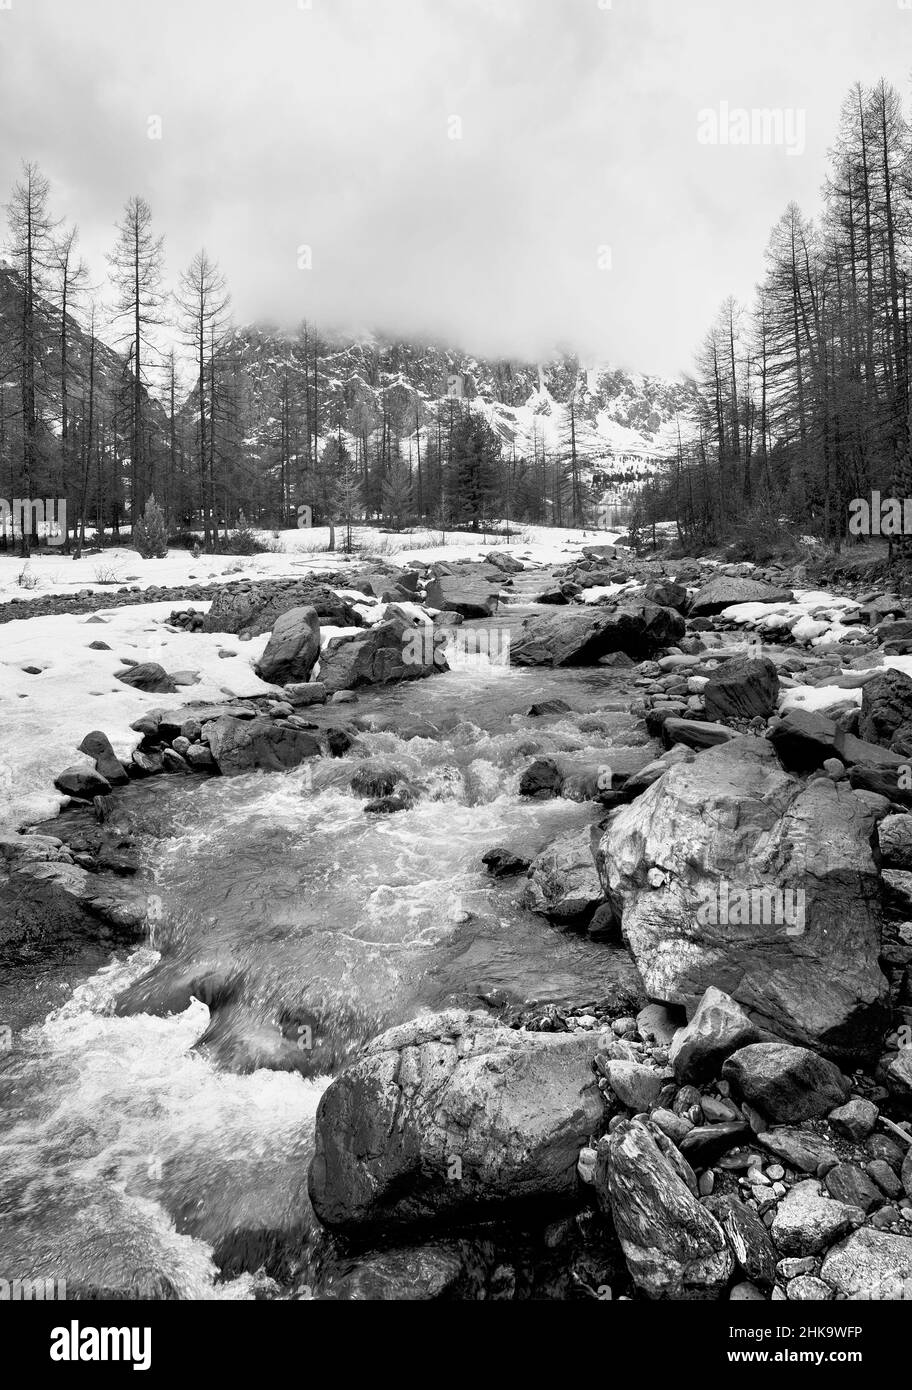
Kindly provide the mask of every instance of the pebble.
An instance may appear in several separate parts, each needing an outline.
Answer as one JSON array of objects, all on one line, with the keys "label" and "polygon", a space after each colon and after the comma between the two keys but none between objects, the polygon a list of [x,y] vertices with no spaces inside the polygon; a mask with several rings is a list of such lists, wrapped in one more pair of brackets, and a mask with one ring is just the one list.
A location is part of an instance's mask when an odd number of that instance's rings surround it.
[{"label": "pebble", "polygon": [[704,1197],[709,1196],[713,1193],[715,1186],[715,1173],[711,1170],[707,1170],[700,1176],[698,1185],[700,1195]]},{"label": "pebble", "polygon": [[773,1164],[768,1167],[766,1171],[767,1177],[774,1183],[779,1183],[785,1177],[785,1170],[780,1164]]}]

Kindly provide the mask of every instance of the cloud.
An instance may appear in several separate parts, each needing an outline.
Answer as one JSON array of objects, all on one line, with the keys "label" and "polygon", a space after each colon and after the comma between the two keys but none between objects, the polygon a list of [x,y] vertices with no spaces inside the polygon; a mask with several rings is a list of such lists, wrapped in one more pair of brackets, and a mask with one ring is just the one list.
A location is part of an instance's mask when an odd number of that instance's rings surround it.
[{"label": "cloud", "polygon": [[[53,181],[58,210],[80,224],[86,251],[99,275],[123,201],[135,191],[147,197],[165,239],[172,277],[204,243],[228,273],[237,318],[295,325],[304,315],[322,324],[452,340],[474,351],[535,358],[565,343],[592,357],[663,374],[684,370],[718,303],[729,293],[750,298],[770,228],[791,197],[814,210],[842,97],[852,81],[885,75],[902,87],[911,16],[886,0],[859,6],[852,0],[770,0],[761,7],[738,0],[563,0],[313,0],[309,9],[292,0],[156,0],[17,0],[0,15],[0,69],[5,125],[0,181],[11,185],[19,156],[37,159]],[[807,150],[794,159],[781,148],[711,148],[697,143],[697,112],[720,104],[801,109],[807,113]],[[148,119],[161,118],[162,140],[148,139]],[[300,247],[310,247],[312,269],[298,269]],[[604,246],[611,246],[611,270],[599,269]]]}]

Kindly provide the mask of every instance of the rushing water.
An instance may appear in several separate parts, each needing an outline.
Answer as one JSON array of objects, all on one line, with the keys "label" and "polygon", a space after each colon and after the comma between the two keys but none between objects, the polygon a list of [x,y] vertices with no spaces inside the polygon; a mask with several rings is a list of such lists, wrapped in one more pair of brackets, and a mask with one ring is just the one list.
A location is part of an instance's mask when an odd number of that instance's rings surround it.
[{"label": "rushing water", "polygon": [[[645,761],[642,740],[629,716],[630,682],[610,671],[551,672],[510,670],[479,659],[433,679],[368,693],[354,707],[329,707],[317,717],[358,733],[350,752],[283,775],[159,780],[146,805],[147,856],[157,884],[148,943],[75,982],[70,973],[56,984],[64,1002],[22,1031],[0,1065],[1,1277],[65,1278],[70,1292],[135,1290],[140,1296],[219,1297],[280,1296],[306,1264],[310,1218],[306,1181],[316,1105],[332,1074],[371,1037],[424,1008],[603,998],[633,979],[625,952],[556,930],[520,906],[522,879],[491,880],[480,862],[485,851],[502,844],[532,856],[564,832],[585,830],[597,817],[592,804],[520,801],[518,777],[535,755],[631,768]],[[414,808],[388,817],[368,815],[349,787],[355,771],[389,766],[403,774],[415,796]],[[524,712],[541,698],[566,700],[574,713],[535,721]]]}]

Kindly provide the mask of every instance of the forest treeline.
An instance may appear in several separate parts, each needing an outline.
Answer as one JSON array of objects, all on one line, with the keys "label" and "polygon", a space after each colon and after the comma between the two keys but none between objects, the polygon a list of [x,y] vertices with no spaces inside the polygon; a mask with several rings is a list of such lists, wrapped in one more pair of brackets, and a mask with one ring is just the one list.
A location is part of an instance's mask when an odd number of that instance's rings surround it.
[{"label": "forest treeline", "polygon": [[[267,340],[265,363],[258,331],[234,329],[228,286],[217,262],[203,248],[180,274],[172,292],[165,287],[165,245],[143,197],[129,197],[115,232],[103,282],[95,284],[79,251],[78,231],[54,216],[50,183],[34,164],[25,163],[7,205],[6,266],[0,266],[0,493],[9,498],[65,498],[71,542],[84,543],[87,531],[118,536],[154,495],[174,536],[198,530],[209,547],[224,542],[241,517],[256,526],[293,527],[301,504],[312,506],[314,522],[383,521],[390,525],[480,526],[496,519],[582,525],[594,511],[593,481],[576,443],[576,383],[569,386],[567,437],[549,450],[535,433],[531,451],[517,453],[516,442],[497,433],[471,403],[440,390],[423,394],[404,385],[391,360],[388,388],[368,387],[356,372],[334,372],[336,347],[305,320],[296,334]],[[10,538],[27,550],[29,535]]]},{"label": "forest treeline", "polygon": [[899,497],[912,496],[909,378],[909,241],[912,224],[912,129],[899,92],[882,80],[869,89],[858,83],[845,97],[817,218],[811,218],[792,202],[771,231],[764,268],[752,305],[726,299],[698,351],[695,376],[698,390],[694,438],[682,446],[640,498],[636,521],[647,528],[657,520],[674,519],[685,548],[705,547],[740,537],[752,547],[782,531],[805,532],[838,546],[847,535],[850,501],[878,490]]}]

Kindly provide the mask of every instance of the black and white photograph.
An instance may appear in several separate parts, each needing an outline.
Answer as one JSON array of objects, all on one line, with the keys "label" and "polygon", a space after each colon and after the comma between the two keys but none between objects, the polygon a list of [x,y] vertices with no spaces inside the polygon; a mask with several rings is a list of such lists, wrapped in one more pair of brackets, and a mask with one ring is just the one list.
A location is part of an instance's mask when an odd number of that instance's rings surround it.
[{"label": "black and white photograph", "polygon": [[560,1305],[595,1351],[636,1347],[640,1373],[764,1363],[875,1372],[902,1349],[912,1261],[912,3],[893,0],[0,0],[0,1305],[33,1370],[182,1374],[187,1330],[230,1370],[238,1338],[273,1339],[270,1366],[307,1375],[303,1341],[353,1339],[362,1326],[330,1303],[514,1304],[485,1314],[487,1335],[515,1330],[519,1306]]}]

